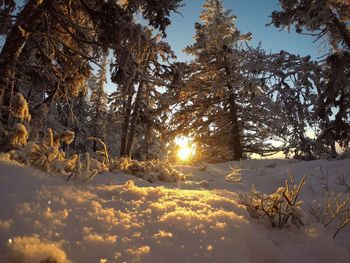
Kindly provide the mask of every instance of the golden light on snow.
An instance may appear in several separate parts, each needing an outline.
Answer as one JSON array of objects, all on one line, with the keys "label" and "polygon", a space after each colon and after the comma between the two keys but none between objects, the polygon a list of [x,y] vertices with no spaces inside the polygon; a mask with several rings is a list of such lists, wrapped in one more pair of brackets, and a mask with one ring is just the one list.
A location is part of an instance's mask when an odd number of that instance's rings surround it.
[{"label": "golden light on snow", "polygon": [[318,229],[314,227],[309,227],[311,228],[307,228],[305,231],[308,236],[312,238],[314,238],[318,236],[319,236],[319,231]]}]

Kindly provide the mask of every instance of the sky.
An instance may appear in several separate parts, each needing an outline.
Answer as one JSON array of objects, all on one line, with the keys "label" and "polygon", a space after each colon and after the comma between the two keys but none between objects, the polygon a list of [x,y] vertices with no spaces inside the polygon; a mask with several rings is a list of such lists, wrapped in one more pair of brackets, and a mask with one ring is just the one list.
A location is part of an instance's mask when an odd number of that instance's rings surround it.
[{"label": "sky", "polygon": [[[277,52],[281,50],[285,50],[292,53],[302,55],[310,55],[315,58],[322,56],[322,43],[313,43],[314,37],[297,34],[293,29],[289,34],[287,30],[281,31],[273,26],[266,26],[271,20],[270,16],[273,11],[280,9],[278,0],[223,0],[225,9],[231,10],[233,15],[237,16],[236,24],[238,28],[243,34],[249,32],[253,33],[253,39],[251,43],[255,46],[261,41],[262,47],[268,51]],[[193,38],[195,34],[194,24],[199,21],[199,16],[205,0],[183,0],[185,5],[178,10],[182,15],[174,13],[171,16],[171,24],[166,31],[167,35],[167,40],[171,46],[180,61],[185,61],[191,59],[186,55],[182,51],[185,47],[193,42]]]},{"label": "sky", "polygon": [[[238,29],[244,34],[251,31],[253,38],[250,44],[256,46],[261,42],[264,49],[268,51],[277,52],[284,50],[295,54],[304,56],[309,55],[315,60],[322,55],[322,43],[313,43],[314,37],[297,34],[292,28],[289,33],[287,30],[281,30],[273,26],[265,26],[271,22],[270,14],[275,10],[280,10],[279,0],[223,0],[224,6],[226,10],[231,10],[233,15],[237,16],[236,24]],[[171,13],[171,24],[166,30],[167,36],[166,40],[170,45],[175,53],[179,61],[189,61],[191,58],[182,51],[188,45],[193,44],[195,33],[194,24],[199,21],[200,13],[205,0],[183,0],[184,6],[177,10],[179,13]],[[115,90],[115,85],[108,80],[107,87],[107,92],[110,93]]]}]

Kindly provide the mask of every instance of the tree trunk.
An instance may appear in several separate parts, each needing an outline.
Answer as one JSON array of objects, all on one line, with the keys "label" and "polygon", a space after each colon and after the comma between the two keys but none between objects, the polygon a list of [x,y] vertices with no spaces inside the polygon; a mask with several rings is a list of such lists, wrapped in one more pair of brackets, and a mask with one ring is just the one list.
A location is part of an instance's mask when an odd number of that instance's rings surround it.
[{"label": "tree trunk", "polygon": [[232,128],[232,139],[233,155],[233,159],[236,160],[241,160],[242,158],[242,153],[243,155],[242,149],[240,131],[237,114],[237,108],[233,91],[231,86],[230,90],[229,100],[230,112],[230,116]]},{"label": "tree trunk", "polygon": [[[97,138],[99,137],[98,130],[103,128],[101,126],[100,128],[98,121],[100,118],[100,104],[98,104],[96,108],[95,119],[95,121],[93,129],[93,135],[96,139]],[[96,152],[97,150],[97,143],[94,139],[92,148],[93,152]],[[100,94],[98,94],[98,102],[100,102]],[[102,139],[101,137],[100,139]]]},{"label": "tree trunk", "polygon": [[142,79],[139,84],[139,86],[136,97],[135,101],[134,106],[133,112],[131,116],[130,129],[126,147],[125,151],[125,155],[130,156],[133,142],[135,136],[137,119],[139,115],[139,112],[141,104],[141,98],[143,94],[143,90],[144,82]]},{"label": "tree trunk", "polygon": [[[14,79],[16,71],[16,65],[24,45],[33,30],[44,14],[43,3],[45,1],[39,0],[29,0],[21,12],[18,14],[16,22],[7,36],[2,50],[0,56],[0,93],[2,97],[2,100],[0,104],[0,116],[4,124],[7,124],[8,118],[10,117],[11,105],[10,99],[11,95],[14,91]],[[5,107],[7,107],[6,115],[4,117],[3,112]]]},{"label": "tree trunk", "polygon": [[145,84],[143,79],[148,66],[149,66],[149,61],[151,53],[151,50],[149,46],[144,52],[143,54],[145,55],[143,61],[138,64],[143,65],[142,72],[140,76],[140,80],[138,89],[135,100],[134,105],[133,113],[129,116],[131,117],[129,134],[126,141],[126,146],[124,154],[125,155],[130,157],[131,155],[131,151],[135,135],[137,119],[139,115],[139,112],[141,104],[141,98],[143,94],[143,88],[144,84]]},{"label": "tree trunk", "polygon": [[149,160],[150,158],[150,147],[152,136],[152,125],[150,121],[148,121],[146,125],[146,129],[145,144],[145,156],[146,160]]},{"label": "tree trunk", "polygon": [[124,114],[124,121],[122,127],[121,143],[120,150],[120,155],[121,157],[127,155],[125,152],[126,150],[127,138],[129,126],[130,119],[132,107],[132,99],[134,92],[133,94],[133,89],[132,85],[134,84],[131,84],[128,88],[128,95],[127,101],[125,105]]},{"label": "tree trunk", "polygon": [[[232,128],[231,135],[232,136],[231,141],[233,149],[233,159],[236,160],[241,160],[243,155],[243,152],[241,142],[241,138],[240,131],[237,114],[237,108],[235,95],[233,86],[229,83],[227,83],[227,87],[229,92],[229,99],[230,119]],[[227,60],[225,56],[224,59],[226,76],[229,77],[231,76],[231,71],[227,62]],[[227,52],[231,54],[231,50],[227,50],[229,51]]]}]

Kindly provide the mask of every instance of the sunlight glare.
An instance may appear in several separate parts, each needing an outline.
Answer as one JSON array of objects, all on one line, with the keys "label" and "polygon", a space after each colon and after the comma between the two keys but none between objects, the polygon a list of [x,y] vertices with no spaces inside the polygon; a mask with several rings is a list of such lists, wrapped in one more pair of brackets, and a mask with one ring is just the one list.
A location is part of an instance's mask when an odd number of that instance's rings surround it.
[{"label": "sunlight glare", "polygon": [[192,156],[192,149],[190,147],[186,146],[187,147],[183,147],[179,148],[178,153],[177,151],[177,156],[179,160],[184,161],[188,161]]},{"label": "sunlight glare", "polygon": [[180,137],[175,138],[175,143],[178,147],[177,154],[176,152],[177,158],[178,160],[182,162],[186,162],[190,161],[193,157],[195,153],[195,144],[191,142],[191,138],[189,137],[182,136]]},{"label": "sunlight glare", "polygon": [[175,144],[182,148],[187,147],[189,145],[190,139],[188,137],[182,136],[180,137],[176,137],[175,140]]}]

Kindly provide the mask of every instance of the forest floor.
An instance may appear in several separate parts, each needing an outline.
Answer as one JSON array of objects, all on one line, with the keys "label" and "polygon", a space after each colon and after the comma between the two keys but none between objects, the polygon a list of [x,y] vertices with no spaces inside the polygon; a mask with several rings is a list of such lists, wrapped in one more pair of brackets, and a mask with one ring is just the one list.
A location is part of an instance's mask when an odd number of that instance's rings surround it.
[{"label": "forest floor", "polygon": [[[250,160],[239,162],[188,166],[183,164],[177,168],[185,173],[192,173],[194,179],[190,182],[172,183],[157,182],[153,184],[123,173],[113,174],[109,173],[98,175],[92,180],[85,183],[77,181],[67,182],[62,178],[3,159],[0,162],[0,262],[32,263],[73,262],[81,263],[132,262],[233,262],[238,263],[249,262],[266,263],[279,262],[350,262],[350,224],[333,239],[335,225],[325,228],[310,215],[310,206],[316,206],[323,198],[325,188],[336,193],[345,193],[347,188],[336,184],[338,176],[345,178],[350,174],[350,159],[340,160],[322,160],[305,162],[292,160]],[[303,175],[307,175],[306,184],[301,193],[304,227],[298,228],[292,224],[282,229],[271,227],[267,220],[252,219],[245,206],[240,204],[238,194],[249,192],[253,184],[261,192],[272,193],[287,180],[291,172],[299,183]]]}]

